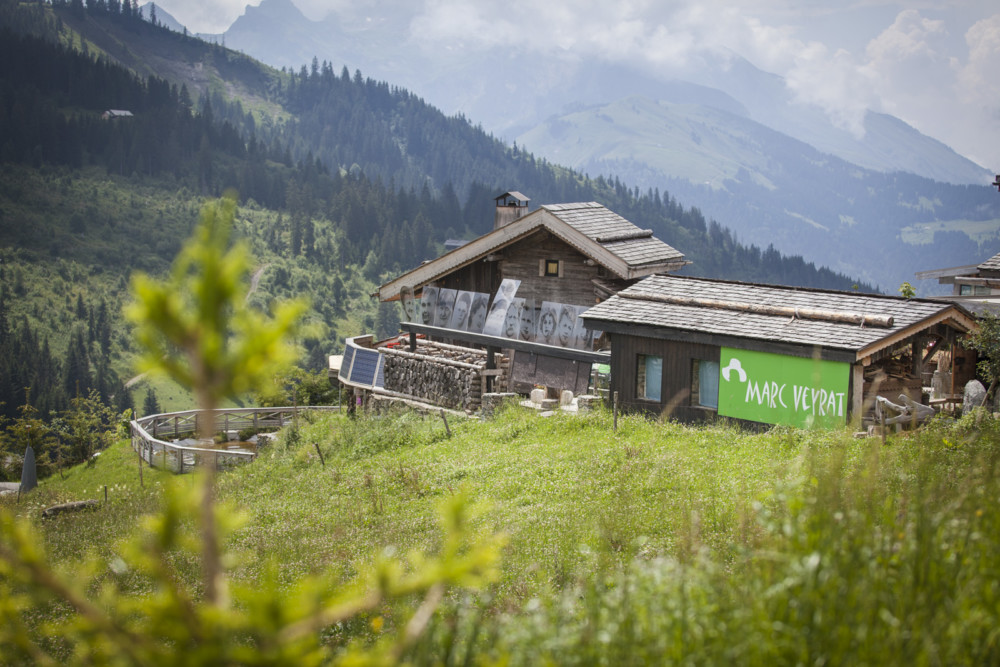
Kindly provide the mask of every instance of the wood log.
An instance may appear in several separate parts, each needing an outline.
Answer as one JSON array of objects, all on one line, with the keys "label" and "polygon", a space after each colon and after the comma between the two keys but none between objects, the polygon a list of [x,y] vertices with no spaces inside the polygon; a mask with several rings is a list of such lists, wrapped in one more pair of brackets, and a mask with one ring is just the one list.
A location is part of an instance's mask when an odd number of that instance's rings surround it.
[{"label": "wood log", "polygon": [[886,328],[891,328],[895,322],[892,316],[833,311],[817,309],[799,308],[769,304],[757,304],[691,297],[685,297],[661,294],[620,292],[618,296],[628,299],[659,302],[668,304],[746,312],[764,315],[785,316],[792,318],[834,322]]},{"label": "wood log", "polygon": [[49,507],[43,510],[41,515],[44,519],[61,513],[76,512],[88,509],[96,509],[99,505],[98,500],[88,500],[69,502]]}]

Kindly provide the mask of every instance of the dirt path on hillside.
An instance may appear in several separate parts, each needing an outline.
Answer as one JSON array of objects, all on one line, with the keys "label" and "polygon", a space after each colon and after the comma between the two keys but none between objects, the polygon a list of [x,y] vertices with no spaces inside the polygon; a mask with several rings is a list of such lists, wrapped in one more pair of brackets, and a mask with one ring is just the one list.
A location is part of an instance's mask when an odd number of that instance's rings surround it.
[{"label": "dirt path on hillside", "polygon": [[269,264],[264,264],[255,271],[251,279],[251,284],[246,296],[246,302],[249,302],[250,298],[258,288],[259,282],[264,272],[269,266]]}]

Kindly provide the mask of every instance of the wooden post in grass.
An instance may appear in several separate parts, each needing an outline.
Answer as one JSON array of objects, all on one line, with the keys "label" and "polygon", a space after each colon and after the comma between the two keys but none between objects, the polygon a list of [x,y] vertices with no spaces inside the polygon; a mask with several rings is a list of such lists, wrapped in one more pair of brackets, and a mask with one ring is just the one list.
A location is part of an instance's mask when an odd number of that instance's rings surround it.
[{"label": "wooden post in grass", "polygon": [[[140,487],[144,487],[142,467],[143,458],[141,452],[141,451],[137,450],[138,461],[140,481]],[[139,448],[142,449],[144,445]]]},{"label": "wooden post in grass", "polygon": [[447,420],[446,415],[443,409],[440,409],[440,415],[444,423],[446,431],[447,437],[450,438],[451,434],[449,426]]},{"label": "wooden post in grass", "polygon": [[[108,496],[107,485],[104,485],[104,502],[106,506],[108,500]],[[140,470],[141,468],[141,463],[140,465]]]},{"label": "wooden post in grass", "polygon": [[616,433],[617,429],[618,417],[619,395],[619,391],[615,391],[613,394],[613,429]]},{"label": "wooden post in grass", "polygon": [[325,461],[321,451],[318,445],[318,443],[314,443],[314,447],[316,450],[321,462],[322,467],[325,467]]}]

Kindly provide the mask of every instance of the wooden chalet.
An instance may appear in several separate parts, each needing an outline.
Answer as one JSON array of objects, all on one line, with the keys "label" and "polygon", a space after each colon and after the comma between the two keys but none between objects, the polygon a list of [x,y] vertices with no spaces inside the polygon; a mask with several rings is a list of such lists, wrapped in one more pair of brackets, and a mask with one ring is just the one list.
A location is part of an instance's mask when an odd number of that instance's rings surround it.
[{"label": "wooden chalet", "polygon": [[511,205],[511,201],[527,201],[521,193],[509,192],[497,198],[497,212],[493,231],[397,277],[379,288],[377,297],[384,302],[398,300],[403,287],[418,290],[432,283],[439,287],[495,294],[502,280],[509,278],[520,280],[519,297],[590,306],[646,276],[674,271],[689,263],[682,253],[602,205],[594,202],[546,205],[528,214],[524,205]]},{"label": "wooden chalet", "polygon": [[918,280],[937,279],[939,284],[952,285],[952,293],[950,300],[975,302],[1000,300],[1000,253],[977,265],[968,265],[917,272],[916,276]]},{"label": "wooden chalet", "polygon": [[581,314],[587,326],[604,331],[611,343],[611,387],[623,407],[690,422],[722,416],[753,422],[807,427],[844,425],[854,415],[863,415],[875,394],[896,401],[902,392],[919,401],[934,364],[958,378],[974,370],[974,359],[969,363],[956,344],[961,336],[977,326],[972,315],[960,305],[939,301],[660,275],[647,278]]},{"label": "wooden chalet", "polygon": [[[497,197],[493,231],[421,265],[381,286],[377,294],[381,301],[394,301],[409,293],[417,299],[428,288],[489,295],[492,310],[502,283],[517,282],[516,300],[537,306],[551,304],[570,307],[576,320],[577,314],[645,277],[676,270],[689,263],[679,251],[596,202],[545,205],[529,213],[525,195],[511,190]],[[591,342],[577,350],[563,349],[547,340],[544,344],[515,336],[513,340],[487,336],[481,329],[447,330],[426,322],[402,322],[402,330],[460,345],[485,346],[488,350],[513,352],[510,388],[525,392],[538,385],[581,393],[586,390],[593,362],[606,361],[607,355],[594,354]],[[541,308],[524,307],[531,317],[544,318]]]}]

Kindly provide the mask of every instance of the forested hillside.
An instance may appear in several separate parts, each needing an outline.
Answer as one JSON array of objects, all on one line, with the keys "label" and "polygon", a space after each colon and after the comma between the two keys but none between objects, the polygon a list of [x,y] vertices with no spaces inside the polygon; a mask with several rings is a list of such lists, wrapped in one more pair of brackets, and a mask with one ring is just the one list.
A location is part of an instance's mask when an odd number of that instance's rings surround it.
[{"label": "forested hillside", "polygon": [[[274,298],[305,294],[312,298],[312,333],[302,340],[304,366],[318,371],[341,345],[344,336],[368,331],[391,333],[398,322],[395,306],[379,306],[368,297],[380,281],[439,253],[444,238],[479,235],[491,226],[493,197],[511,187],[530,194],[535,204],[596,199],[685,252],[694,262],[693,273],[728,278],[850,288],[854,281],[769,249],[739,245],[727,229],[653,188],[642,193],[615,178],[590,180],[502,143],[460,118],[448,118],[408,92],[318,62],[295,73],[270,70],[246,57],[139,20],[136,10],[117,3],[39,5],[0,0],[0,245],[0,412],[14,418],[28,402],[46,419],[67,410],[73,397],[95,393],[102,402],[123,408],[142,399],[153,385],[122,386],[133,373],[130,335],[121,318],[130,274],[138,268],[156,275],[166,269],[195,222],[202,200],[235,189],[240,201],[236,232],[250,241],[257,261],[257,287],[250,299],[265,309]],[[132,116],[104,118],[108,109],[128,110]]]}]

